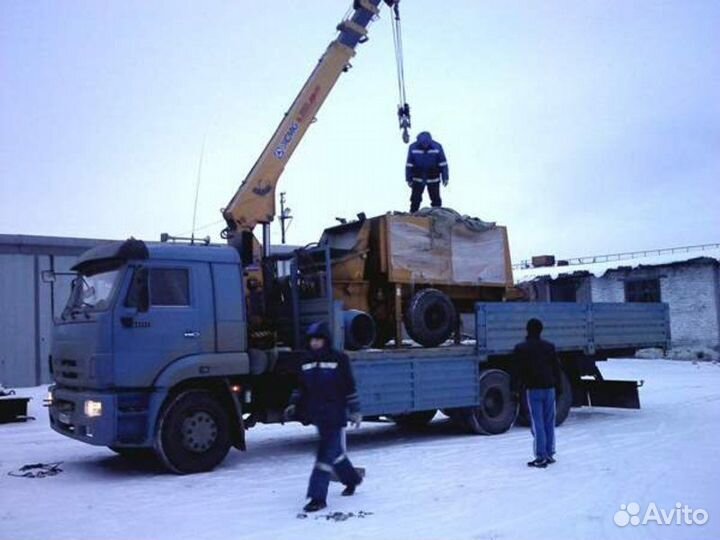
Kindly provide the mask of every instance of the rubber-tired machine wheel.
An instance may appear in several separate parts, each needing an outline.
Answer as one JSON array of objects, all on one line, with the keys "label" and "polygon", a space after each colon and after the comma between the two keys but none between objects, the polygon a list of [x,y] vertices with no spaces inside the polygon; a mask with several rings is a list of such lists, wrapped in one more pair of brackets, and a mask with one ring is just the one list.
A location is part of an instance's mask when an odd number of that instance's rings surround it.
[{"label": "rubber-tired machine wheel", "polygon": [[419,291],[412,297],[405,311],[404,322],[408,335],[416,342],[426,347],[435,347],[449,339],[456,327],[457,315],[454,305],[446,294],[436,289],[428,288]]},{"label": "rubber-tired machine wheel", "polygon": [[198,390],[191,390],[178,394],[163,410],[156,435],[156,451],[167,468],[178,474],[185,474],[210,471],[226,457],[231,445],[229,415],[220,402],[209,392]]}]

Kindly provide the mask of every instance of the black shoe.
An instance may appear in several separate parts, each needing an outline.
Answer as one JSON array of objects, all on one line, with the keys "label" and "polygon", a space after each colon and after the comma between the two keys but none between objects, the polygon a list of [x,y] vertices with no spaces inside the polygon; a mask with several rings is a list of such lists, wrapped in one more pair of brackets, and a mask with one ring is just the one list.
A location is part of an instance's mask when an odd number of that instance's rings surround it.
[{"label": "black shoe", "polygon": [[528,467],[542,468],[546,468],[548,463],[548,461],[544,459],[536,459],[527,463]]},{"label": "black shoe", "polygon": [[327,505],[325,501],[315,500],[313,499],[304,506],[303,510],[306,512],[315,512],[324,509]]},{"label": "black shoe", "polygon": [[556,463],[556,459],[555,461],[554,457],[551,456],[546,459],[547,463],[548,464],[552,464]]}]

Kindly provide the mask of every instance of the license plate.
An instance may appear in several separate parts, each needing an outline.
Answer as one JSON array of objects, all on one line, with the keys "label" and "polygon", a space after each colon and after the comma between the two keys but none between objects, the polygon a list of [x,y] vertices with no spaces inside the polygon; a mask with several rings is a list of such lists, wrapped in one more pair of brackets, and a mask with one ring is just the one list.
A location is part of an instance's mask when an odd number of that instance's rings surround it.
[{"label": "license plate", "polygon": [[70,414],[62,412],[58,414],[58,420],[61,422],[66,424],[70,424],[71,420],[71,418]]}]

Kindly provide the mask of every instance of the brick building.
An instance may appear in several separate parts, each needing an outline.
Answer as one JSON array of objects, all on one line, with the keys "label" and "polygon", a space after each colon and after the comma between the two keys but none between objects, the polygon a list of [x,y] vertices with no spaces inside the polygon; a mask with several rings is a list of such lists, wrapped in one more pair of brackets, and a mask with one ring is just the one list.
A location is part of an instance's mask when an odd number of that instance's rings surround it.
[{"label": "brick building", "polygon": [[692,259],[651,265],[623,266],[606,270],[602,275],[594,275],[588,271],[581,271],[555,276],[541,276],[519,284],[534,301],[608,302],[664,302],[669,303],[673,346],[703,346],[720,349],[720,261],[710,257],[698,257]]}]

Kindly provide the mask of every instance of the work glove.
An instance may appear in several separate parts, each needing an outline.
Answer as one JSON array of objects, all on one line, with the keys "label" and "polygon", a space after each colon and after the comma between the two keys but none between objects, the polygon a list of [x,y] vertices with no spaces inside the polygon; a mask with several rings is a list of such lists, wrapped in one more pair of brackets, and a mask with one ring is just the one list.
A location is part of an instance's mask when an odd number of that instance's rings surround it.
[{"label": "work glove", "polygon": [[289,405],[289,406],[285,408],[283,415],[284,419],[287,421],[295,419],[296,415],[296,405]]},{"label": "work glove", "polygon": [[350,422],[355,428],[359,428],[361,426],[362,420],[362,416],[360,412],[354,412],[349,415]]},{"label": "work glove", "polygon": [[406,182],[408,186],[408,187],[412,187],[413,185],[413,181],[409,180],[407,181]]},{"label": "work glove", "polygon": [[443,178],[442,181],[443,186],[446,187],[447,187],[448,183],[449,183],[449,179],[447,178]]}]

